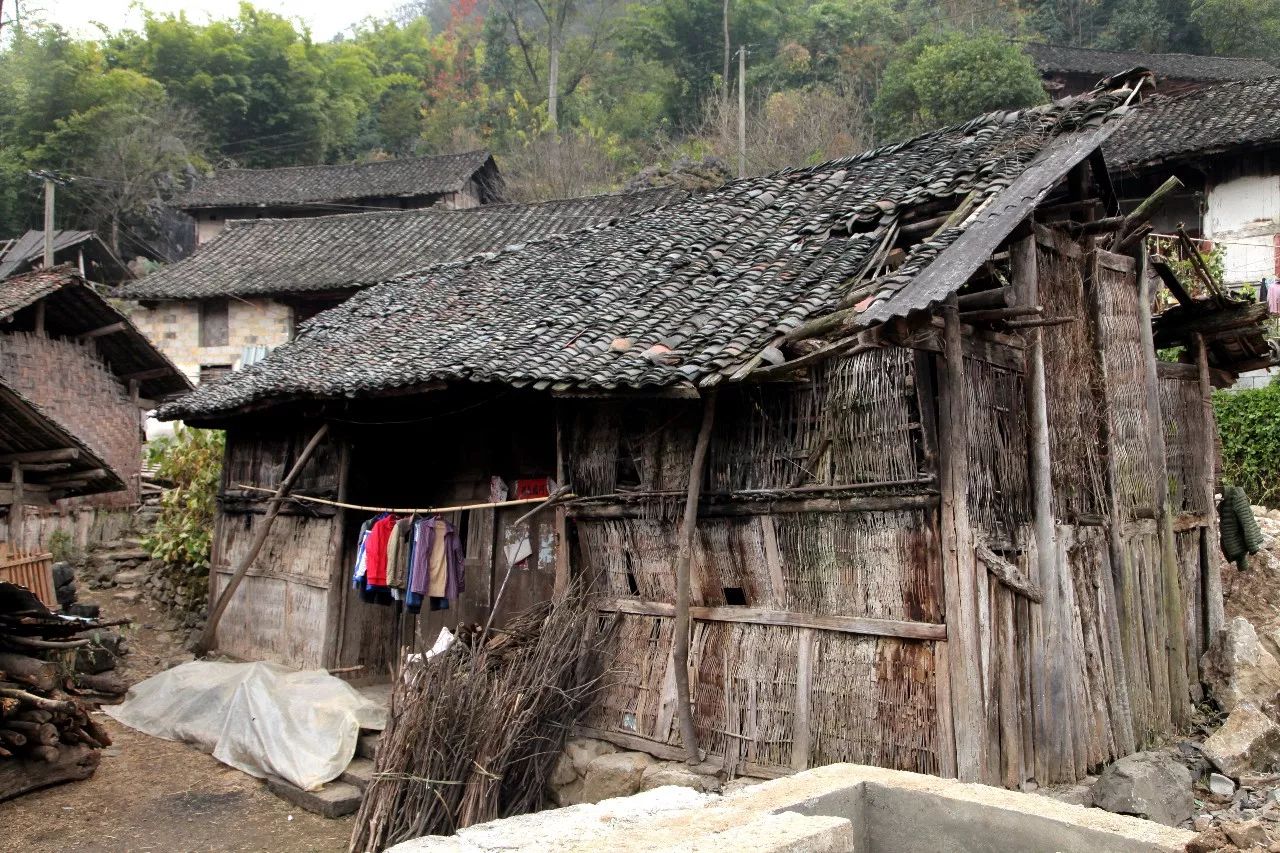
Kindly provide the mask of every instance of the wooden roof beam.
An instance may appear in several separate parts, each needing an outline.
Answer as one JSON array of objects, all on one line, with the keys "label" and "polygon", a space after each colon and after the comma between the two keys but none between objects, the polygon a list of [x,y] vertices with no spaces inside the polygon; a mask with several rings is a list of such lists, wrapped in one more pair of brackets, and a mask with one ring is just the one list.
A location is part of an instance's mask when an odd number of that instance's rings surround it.
[{"label": "wooden roof beam", "polygon": [[125,330],[128,326],[127,321],[118,321],[83,333],[79,336],[82,342]]},{"label": "wooden roof beam", "polygon": [[77,460],[81,452],[75,448],[57,449],[23,452],[0,455],[0,464],[15,463],[21,464],[72,461]]},{"label": "wooden roof beam", "polygon": [[148,380],[161,378],[169,375],[175,371],[168,367],[159,367],[135,372],[128,374],[124,374],[118,377],[125,382],[136,381],[140,382]]}]

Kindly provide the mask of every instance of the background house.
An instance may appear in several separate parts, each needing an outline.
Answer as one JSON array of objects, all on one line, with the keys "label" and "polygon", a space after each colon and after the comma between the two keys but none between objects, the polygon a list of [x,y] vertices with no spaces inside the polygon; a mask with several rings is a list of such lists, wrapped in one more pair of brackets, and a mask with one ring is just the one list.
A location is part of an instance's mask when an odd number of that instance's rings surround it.
[{"label": "background house", "polygon": [[502,200],[502,182],[492,156],[485,150],[344,165],[297,166],[268,169],[224,169],[198,181],[190,190],[174,199],[172,206],[189,214],[196,221],[196,246],[206,243],[222,232],[229,220],[318,216],[373,208],[412,209],[439,206],[451,209],[464,209]]},{"label": "background house", "polygon": [[0,378],[10,389],[28,399],[100,457],[105,464],[74,478],[94,487],[102,482],[119,484],[119,490],[92,498],[96,506],[120,507],[138,501],[143,414],[171,396],[192,388],[182,374],[134,325],[70,267],[59,267],[26,273],[0,281]]},{"label": "background house", "polygon": [[1030,57],[1041,75],[1046,92],[1053,98],[1082,94],[1091,91],[1101,79],[1139,67],[1153,71],[1158,92],[1169,95],[1177,94],[1225,81],[1250,81],[1280,76],[1280,68],[1260,59],[1208,56],[1177,53],[1147,53],[1136,51],[1117,51],[1030,42],[1020,45]]},{"label": "background house", "polygon": [[[982,118],[845,160],[733,182],[711,193],[584,232],[562,235],[373,285],[320,316],[261,363],[165,406],[161,415],[228,430],[211,572],[215,595],[263,531],[265,495],[308,447],[315,449],[295,485],[300,499],[279,516],[217,631],[218,646],[233,654],[375,678],[390,674],[403,650],[429,647],[442,625],[503,618],[580,578],[592,584],[613,631],[608,680],[587,720],[592,735],[667,758],[683,755],[675,673],[687,665],[698,745],[727,771],[774,775],[836,761],[862,762],[1014,786],[1071,779],[1189,721],[1200,650],[1222,621],[1213,508],[1213,427],[1204,404],[1213,377],[1229,377],[1238,337],[1257,338],[1256,324],[1190,350],[1194,363],[1158,366],[1153,341],[1185,343],[1222,305],[1202,302],[1152,324],[1143,260],[1099,248],[1115,221],[1083,234],[1091,199],[1108,185],[1097,149],[1121,124],[1126,92]],[[415,612],[369,602],[351,583],[360,526],[382,507],[437,507],[491,500],[494,480],[569,483],[576,498],[526,526],[514,524],[527,507],[483,507],[452,515],[466,544],[466,591],[447,611]],[[691,480],[703,486],[691,548],[691,640],[682,650],[676,619],[680,514]]]},{"label": "background house", "polygon": [[[132,276],[129,268],[94,231],[59,230],[54,233],[53,245],[55,265],[69,264],[87,279],[103,284],[114,285]],[[16,239],[0,240],[0,280],[40,267],[43,263],[44,235],[43,230],[29,230]]]},{"label": "background house", "polygon": [[139,328],[194,381],[203,382],[253,363],[271,348],[292,339],[297,324],[350,296],[359,287],[436,263],[450,261],[553,234],[592,227],[684,198],[683,191],[666,189],[519,205],[491,205],[463,210],[432,209],[289,219],[234,221],[222,236],[191,256],[119,289],[115,295],[139,303],[130,315]]}]

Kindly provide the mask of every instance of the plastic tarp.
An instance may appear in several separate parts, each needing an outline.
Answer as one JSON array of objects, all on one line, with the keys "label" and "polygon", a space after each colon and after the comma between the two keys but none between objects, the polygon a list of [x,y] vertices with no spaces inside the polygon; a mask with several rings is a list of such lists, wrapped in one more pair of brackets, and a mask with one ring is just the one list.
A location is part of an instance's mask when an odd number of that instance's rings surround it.
[{"label": "plastic tarp", "polygon": [[277,776],[307,791],[341,775],[353,758],[360,728],[383,729],[388,710],[323,670],[297,671],[268,662],[234,663],[195,661],[168,670],[134,685],[121,705],[104,707],[105,712],[126,726],[156,737],[196,744],[219,760],[256,777]]}]

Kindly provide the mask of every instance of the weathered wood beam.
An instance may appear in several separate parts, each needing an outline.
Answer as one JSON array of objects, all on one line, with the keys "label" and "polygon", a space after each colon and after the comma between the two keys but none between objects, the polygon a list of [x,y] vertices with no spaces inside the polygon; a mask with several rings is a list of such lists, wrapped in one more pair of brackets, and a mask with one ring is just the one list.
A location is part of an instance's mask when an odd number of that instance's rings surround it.
[{"label": "weathered wood beam", "polygon": [[700,761],[688,681],[690,616],[691,566],[698,514],[698,506],[705,466],[716,411],[716,394],[713,388],[704,400],[702,420],[691,460],[686,500],[674,570],[676,585],[675,619],[673,649],[675,665],[676,697],[682,740],[688,764],[693,765]]},{"label": "weathered wood beam", "polygon": [[[709,518],[755,516],[809,512],[866,512],[928,509],[938,505],[940,497],[935,493],[928,494],[805,498],[784,496],[765,500],[741,501],[730,503],[704,504],[699,511],[700,517]],[[639,502],[572,506],[568,510],[569,518],[580,520],[642,517],[647,512],[645,504]]]},{"label": "weathered wood beam", "polygon": [[73,461],[78,459],[80,455],[80,450],[73,448],[22,452],[0,455],[0,464],[17,463],[22,464],[67,461]]},{"label": "weathered wood beam", "polygon": [[143,381],[160,378],[170,375],[173,371],[169,368],[165,367],[159,367],[121,375],[117,378],[124,382],[135,381]]},{"label": "weathered wood beam", "polygon": [[55,488],[71,482],[86,481],[110,477],[110,472],[102,468],[95,468],[76,472],[67,475],[50,477],[44,479],[44,484]]},{"label": "weathered wood beam", "polygon": [[[702,621],[725,622],[782,626],[832,631],[845,633],[924,640],[947,640],[948,628],[942,624],[863,617],[826,615],[743,606],[690,606],[689,613],[691,618]],[[629,599],[612,599],[599,602],[598,607],[601,611],[665,617],[674,617],[676,608],[673,604]]]},{"label": "weathered wood beam", "polygon": [[1174,271],[1167,258],[1159,255],[1151,255],[1148,260],[1152,268],[1159,276],[1165,285],[1181,305],[1190,305],[1194,300]]},{"label": "weathered wood beam", "polygon": [[1219,541],[1217,519],[1215,509],[1217,457],[1216,443],[1217,427],[1212,401],[1213,388],[1208,361],[1208,347],[1203,335],[1195,334],[1197,380],[1200,392],[1204,433],[1208,446],[1208,462],[1205,480],[1200,485],[1208,523],[1201,537],[1201,563],[1205,600],[1205,618],[1206,640],[1211,642],[1225,625],[1225,614],[1220,561],[1218,557]]},{"label": "weathered wood beam", "polygon": [[106,325],[82,333],[78,336],[82,341],[86,341],[125,330],[129,325],[127,321],[120,321],[118,322]]},{"label": "weathered wood beam", "polygon": [[1255,303],[1236,307],[1217,309],[1189,315],[1168,316],[1178,309],[1172,309],[1157,321],[1154,337],[1154,347],[1161,348],[1187,343],[1195,332],[1209,337],[1218,333],[1263,325],[1268,316],[1267,306]]},{"label": "weathered wood beam", "polygon": [[1147,221],[1150,217],[1164,202],[1167,196],[1184,186],[1182,182],[1176,177],[1170,177],[1150,195],[1140,203],[1138,207],[1125,217],[1125,222],[1116,233],[1114,246],[1122,246],[1126,237]]}]

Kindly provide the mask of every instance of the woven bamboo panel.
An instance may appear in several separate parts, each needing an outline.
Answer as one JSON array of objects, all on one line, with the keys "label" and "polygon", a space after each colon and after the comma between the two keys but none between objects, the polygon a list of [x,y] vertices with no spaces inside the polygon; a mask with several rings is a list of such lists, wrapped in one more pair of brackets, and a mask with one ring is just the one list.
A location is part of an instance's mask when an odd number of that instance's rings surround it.
[{"label": "woven bamboo panel", "polygon": [[968,404],[969,460],[968,500],[973,523],[990,545],[1016,548],[1024,528],[1030,521],[1030,507],[1025,390],[1021,374],[979,359],[966,359],[965,368],[969,384]]},{"label": "woven bamboo panel", "polygon": [[939,768],[936,740],[937,716],[932,643],[822,632],[818,637],[811,690],[812,725],[810,766],[850,762],[936,774]]},{"label": "woven bamboo panel", "polygon": [[885,348],[834,360],[815,368],[810,383],[802,386],[765,386],[722,397],[719,424],[712,441],[709,465],[711,489],[725,491],[805,485],[849,485],[913,480],[921,477],[920,430],[914,387],[912,351],[901,348]]},{"label": "woven bamboo panel", "polygon": [[1115,492],[1120,512],[1131,519],[1138,510],[1155,508],[1157,461],[1151,457],[1150,431],[1161,426],[1154,422],[1147,398],[1146,356],[1140,332],[1141,322],[1138,292],[1132,273],[1115,269],[1102,263],[1096,263],[1094,282],[1099,321],[1098,334],[1106,380],[1104,388],[1110,428],[1110,445],[1114,454]]},{"label": "woven bamboo panel", "polygon": [[1203,405],[1198,382],[1170,377],[1160,377],[1159,382],[1161,412],[1164,428],[1171,506],[1174,512],[1206,514],[1213,508],[1207,505],[1207,495],[1203,485],[1210,476],[1211,453],[1212,439],[1207,436]]},{"label": "woven bamboo panel", "polygon": [[7,543],[0,543],[0,581],[12,583],[25,587],[35,594],[44,605],[54,610],[59,609],[52,574],[52,554],[44,552],[9,551]]},{"label": "woven bamboo panel", "polygon": [[900,511],[778,515],[775,519],[784,586],[783,602],[786,609],[809,613],[859,616],[932,622],[941,620],[941,591],[936,588],[934,567],[939,555],[931,514],[921,509]]},{"label": "woven bamboo panel", "polygon": [[675,552],[675,529],[672,525],[646,519],[621,519],[581,521],[576,523],[581,566],[584,575],[594,580],[598,590],[611,597],[674,603],[675,587],[672,556]]},{"label": "woven bamboo panel", "polygon": [[[1104,408],[1100,399],[1101,375],[1091,324],[1082,321],[1046,327],[1042,330],[1055,514],[1059,519],[1073,520],[1085,515],[1104,514],[1107,508],[1104,451]],[[1089,317],[1090,312],[1079,261],[1039,244],[1037,257],[1040,300],[1047,316]]]},{"label": "woven bamboo panel", "polygon": [[600,730],[636,735],[656,740],[666,740],[670,726],[662,733],[656,731],[666,673],[671,654],[673,622],[670,618],[623,614],[604,653],[605,666],[604,685],[587,717],[587,724]]}]

